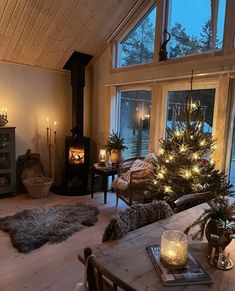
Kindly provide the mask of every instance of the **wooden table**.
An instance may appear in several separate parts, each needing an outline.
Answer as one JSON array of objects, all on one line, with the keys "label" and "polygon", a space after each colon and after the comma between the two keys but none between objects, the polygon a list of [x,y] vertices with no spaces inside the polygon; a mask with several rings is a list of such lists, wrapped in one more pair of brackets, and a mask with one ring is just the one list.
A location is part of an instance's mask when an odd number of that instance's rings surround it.
[{"label": "wooden table", "polygon": [[107,196],[108,178],[110,176],[112,176],[112,181],[113,181],[116,174],[118,174],[118,170],[117,167],[111,167],[97,168],[94,166],[92,166],[91,169],[91,188],[92,186],[91,193],[91,198],[93,198],[94,190],[94,179],[95,175],[101,176],[102,178],[102,186],[104,193],[104,202],[106,205],[107,201]]},{"label": "wooden table", "polygon": [[[207,256],[210,252],[206,240],[202,241],[192,241],[189,233],[189,250],[205,270],[212,276],[214,283],[210,285],[191,285],[167,287],[163,285],[145,249],[146,245],[160,243],[160,238],[163,231],[169,229],[175,229],[183,231],[185,227],[192,223],[203,211],[207,206],[207,204],[202,204],[167,218],[130,232],[120,240],[104,242],[92,251],[99,261],[109,270],[135,288],[140,291],[179,290],[188,290],[193,291],[200,290],[211,290],[230,291],[235,290],[235,267],[228,271],[223,271],[211,266],[208,262]],[[225,249],[230,252],[230,257],[235,264],[235,240]],[[83,250],[80,250],[79,254],[83,255]]]}]

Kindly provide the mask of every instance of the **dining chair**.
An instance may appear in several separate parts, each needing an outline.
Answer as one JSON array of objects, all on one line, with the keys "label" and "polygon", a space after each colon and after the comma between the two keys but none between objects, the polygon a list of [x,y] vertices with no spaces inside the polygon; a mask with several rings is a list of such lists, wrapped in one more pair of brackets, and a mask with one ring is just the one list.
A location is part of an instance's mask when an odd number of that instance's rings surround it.
[{"label": "dining chair", "polygon": [[115,291],[119,290],[130,291],[138,291],[132,287],[116,276],[108,270],[93,256],[91,248],[88,247],[84,249],[84,258],[82,257],[78,254],[78,257],[79,261],[86,265],[87,278],[88,288],[89,291]]},{"label": "dining chair", "polygon": [[213,193],[212,193],[209,191],[205,192],[197,193],[187,194],[180,197],[176,200],[174,201],[175,207],[174,211],[177,212],[179,212],[187,209],[197,205],[201,203],[207,202],[213,198]]}]

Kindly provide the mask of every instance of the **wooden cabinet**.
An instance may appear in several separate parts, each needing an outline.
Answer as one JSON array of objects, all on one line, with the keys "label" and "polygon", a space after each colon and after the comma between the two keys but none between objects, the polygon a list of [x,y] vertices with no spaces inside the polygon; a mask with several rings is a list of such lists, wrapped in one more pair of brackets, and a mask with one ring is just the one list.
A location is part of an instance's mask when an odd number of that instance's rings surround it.
[{"label": "wooden cabinet", "polygon": [[16,186],[15,188],[16,182],[16,171],[15,150],[15,127],[0,127],[0,195],[2,194],[15,192]]}]

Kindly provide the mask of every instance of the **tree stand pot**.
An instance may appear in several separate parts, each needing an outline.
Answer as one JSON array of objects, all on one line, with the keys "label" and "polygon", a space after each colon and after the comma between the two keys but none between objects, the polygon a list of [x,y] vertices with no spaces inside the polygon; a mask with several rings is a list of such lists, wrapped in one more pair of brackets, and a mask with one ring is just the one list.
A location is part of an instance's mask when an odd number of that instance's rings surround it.
[{"label": "tree stand pot", "polygon": [[215,247],[217,251],[221,247],[223,251],[230,242],[233,239],[229,236],[233,234],[233,230],[228,228],[229,229],[226,229],[219,227],[217,222],[215,220],[211,219],[208,223],[205,230],[205,234],[208,241],[208,243],[211,248],[214,247]]},{"label": "tree stand pot", "polygon": [[120,150],[112,150],[111,153],[110,159],[113,164],[118,164],[120,163],[122,159],[122,155]]}]

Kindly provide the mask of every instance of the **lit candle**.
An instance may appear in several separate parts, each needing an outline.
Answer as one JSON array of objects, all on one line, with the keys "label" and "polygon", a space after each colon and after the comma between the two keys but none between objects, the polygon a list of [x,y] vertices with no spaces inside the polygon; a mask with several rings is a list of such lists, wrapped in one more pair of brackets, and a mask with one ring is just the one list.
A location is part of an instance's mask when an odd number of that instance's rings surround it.
[{"label": "lit candle", "polygon": [[56,129],[57,121],[54,121],[54,132],[56,132]]},{"label": "lit candle", "polygon": [[161,237],[161,250],[160,254],[161,260],[162,260],[169,265],[175,266],[178,267],[182,267],[186,265],[187,261],[188,250],[187,235],[180,231],[174,230],[166,230],[168,231],[164,231]]},{"label": "lit candle", "polygon": [[56,129],[57,121],[54,121],[54,144],[56,144]]},{"label": "lit candle", "polygon": [[47,146],[49,143],[49,119],[47,116],[46,120],[47,124]]},{"label": "lit candle", "polygon": [[105,163],[106,161],[106,149],[100,149],[99,158],[100,163]]}]

